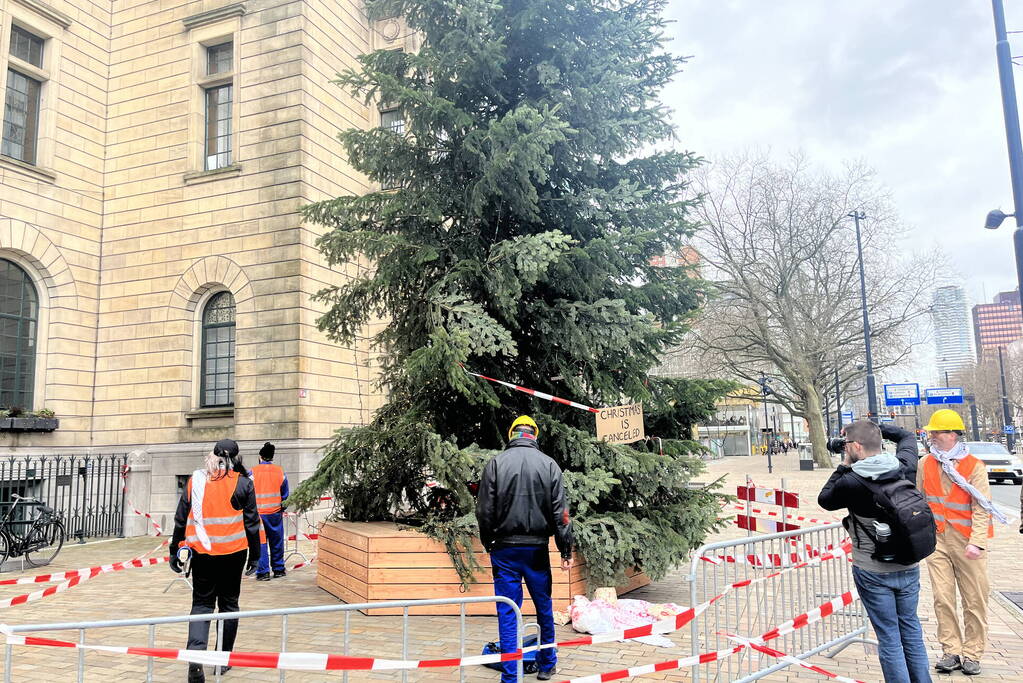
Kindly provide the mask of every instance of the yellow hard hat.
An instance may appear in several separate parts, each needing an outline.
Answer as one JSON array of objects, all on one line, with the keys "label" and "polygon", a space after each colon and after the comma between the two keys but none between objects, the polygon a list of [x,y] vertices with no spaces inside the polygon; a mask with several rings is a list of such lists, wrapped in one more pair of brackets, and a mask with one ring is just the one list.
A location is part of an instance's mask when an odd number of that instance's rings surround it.
[{"label": "yellow hard hat", "polygon": [[965,425],[960,415],[955,411],[951,409],[942,409],[934,412],[929,421],[923,428],[926,431],[965,431]]},{"label": "yellow hard hat", "polygon": [[533,436],[539,436],[539,430],[534,420],[529,415],[521,415],[514,420],[508,432],[508,436],[509,440],[512,439],[513,432],[517,426],[526,425],[533,429]]}]

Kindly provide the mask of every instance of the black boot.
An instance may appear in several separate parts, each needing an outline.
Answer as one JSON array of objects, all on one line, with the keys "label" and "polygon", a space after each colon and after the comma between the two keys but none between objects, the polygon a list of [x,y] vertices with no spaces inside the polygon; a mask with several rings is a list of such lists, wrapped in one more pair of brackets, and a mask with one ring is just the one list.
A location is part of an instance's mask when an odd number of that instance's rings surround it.
[{"label": "black boot", "polygon": [[201,664],[190,663],[188,667],[188,672],[187,683],[205,683],[205,676],[203,668]]},{"label": "black boot", "polygon": [[273,570],[273,578],[279,578],[284,577],[288,574],[287,573],[285,569],[280,569],[282,570]]}]

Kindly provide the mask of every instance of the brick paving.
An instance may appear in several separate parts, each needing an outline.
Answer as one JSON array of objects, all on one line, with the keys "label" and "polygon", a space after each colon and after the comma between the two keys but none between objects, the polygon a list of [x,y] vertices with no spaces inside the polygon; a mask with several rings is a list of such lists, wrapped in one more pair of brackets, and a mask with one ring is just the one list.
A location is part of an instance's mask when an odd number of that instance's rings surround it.
[{"label": "brick paving", "polygon": [[[179,583],[162,592],[174,576],[164,565],[99,576],[66,592],[35,603],[9,608],[0,618],[5,623],[37,623],[163,616],[188,613],[190,599],[188,588]],[[677,647],[659,648],[630,642],[561,650],[558,680],[688,656],[688,629],[671,637]],[[777,486],[784,475],[788,488],[803,494],[803,513],[827,517],[815,504],[816,494],[829,472],[800,472],[794,455],[775,457],[775,473],[767,476],[764,458],[731,458],[710,463],[705,480],[726,476],[727,491],[749,473],[760,486]],[[996,598],[990,602],[990,644],[983,675],[971,679],[979,683],[1020,679],[1018,661],[1023,660],[1023,618]],[[242,610],[335,604],[335,599],[315,586],[315,564],[268,583],[245,580],[240,602]],[[350,614],[349,654],[401,659],[402,618]],[[294,616],[287,623],[286,650],[340,653],[344,651],[344,616],[340,613]],[[12,674],[15,681],[47,683],[76,680],[77,652],[61,649],[15,647]],[[408,658],[450,657],[459,653],[459,619],[455,617],[410,617]],[[128,559],[154,548],[157,538],[136,538],[66,547],[51,570],[56,571]],[[1014,527],[998,528],[990,562],[993,591],[1022,589],[1017,567],[1023,548],[1023,540]],[[87,652],[85,681],[145,681],[147,659]],[[831,659],[816,655],[809,661],[840,674],[872,682],[881,678],[876,655],[855,644]],[[242,621],[236,650],[280,651],[282,643],[281,618],[264,618]],[[682,568],[663,580],[629,595],[657,602],[689,602]],[[465,654],[478,654],[484,642],[497,638],[496,620],[491,617],[467,617]],[[87,642],[124,645],[146,645],[148,636],[145,627],[87,631]],[[924,571],[921,614],[931,656],[938,655],[929,583]],[[159,647],[184,647],[185,625],[158,626],[154,643]],[[154,681],[184,681],[185,667],[182,663],[153,660]],[[407,672],[407,681],[457,681],[460,675],[452,669]],[[280,672],[235,669],[222,680],[278,681]],[[826,680],[812,672],[792,667],[766,677],[768,681]],[[402,672],[349,672],[348,681],[402,681]],[[344,681],[342,673],[287,672],[287,681]],[[497,681],[497,672],[477,666],[463,672],[465,681]],[[689,670],[654,673],[636,680],[689,681]],[[2,586],[1,599],[43,586]],[[709,540],[736,538],[745,533],[730,527]],[[4,572],[3,578],[42,573],[30,570]],[[50,633],[51,637],[76,640],[77,632]],[[573,638],[571,627],[561,627],[558,639]],[[936,676],[935,681],[949,681],[963,675]],[[311,555],[313,544],[304,542],[301,549]]]}]

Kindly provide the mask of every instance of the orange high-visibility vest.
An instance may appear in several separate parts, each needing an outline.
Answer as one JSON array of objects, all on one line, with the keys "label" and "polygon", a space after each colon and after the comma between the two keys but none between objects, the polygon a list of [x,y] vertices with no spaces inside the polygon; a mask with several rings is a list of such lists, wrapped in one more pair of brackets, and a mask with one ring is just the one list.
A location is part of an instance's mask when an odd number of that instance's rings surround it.
[{"label": "orange high-visibility vest", "polygon": [[[972,523],[972,497],[968,492],[957,485],[953,484],[950,492],[946,496],[941,481],[942,468],[936,458],[931,456],[924,459],[923,466],[923,491],[930,506],[935,520],[937,533],[944,533],[946,522],[956,531],[968,539],[971,537]],[[982,466],[982,462],[970,454],[957,462],[956,469],[967,481],[975,467]],[[993,524],[988,523],[987,538],[993,537]]]},{"label": "orange high-visibility vest", "polygon": [[282,509],[281,487],[285,477],[283,469],[271,463],[259,463],[252,468],[258,512],[262,514],[270,514],[278,512]]},{"label": "orange high-visibility vest", "polygon": [[[204,548],[197,534],[191,508],[189,510],[186,528],[185,542],[195,552],[210,555],[229,555],[247,549],[248,545],[242,511],[234,509],[231,504],[231,498],[235,492],[238,481],[238,473],[228,472],[222,477],[215,480],[207,480],[204,491],[202,510],[204,527],[211,544],[210,550]],[[188,481],[186,493],[187,499],[191,500],[192,480],[191,476]]]}]

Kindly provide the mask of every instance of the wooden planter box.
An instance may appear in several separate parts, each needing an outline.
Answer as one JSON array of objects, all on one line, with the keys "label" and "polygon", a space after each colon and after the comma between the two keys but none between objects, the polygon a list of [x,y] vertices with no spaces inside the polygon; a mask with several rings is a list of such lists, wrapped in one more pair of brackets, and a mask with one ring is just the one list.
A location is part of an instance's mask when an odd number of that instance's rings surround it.
[{"label": "wooden planter box", "polygon": [[[483,568],[468,591],[463,594],[458,576],[443,545],[414,530],[401,530],[393,523],[326,522],[321,528],[318,542],[317,585],[346,603],[484,596],[494,595],[489,556],[476,544],[477,560]],[[560,557],[552,540],[550,545],[555,609],[566,609],[574,596],[586,594],[586,569],[581,557],[576,556],[576,564],[569,573],[559,569]],[[410,610],[410,614],[459,615],[459,605],[441,605]],[[628,584],[617,588],[620,595],[650,583],[649,577],[639,572],[630,572]],[[494,615],[494,603],[466,605],[466,615]],[[523,615],[534,615],[535,610],[524,587]],[[369,611],[371,615],[402,614],[400,608]]]}]

